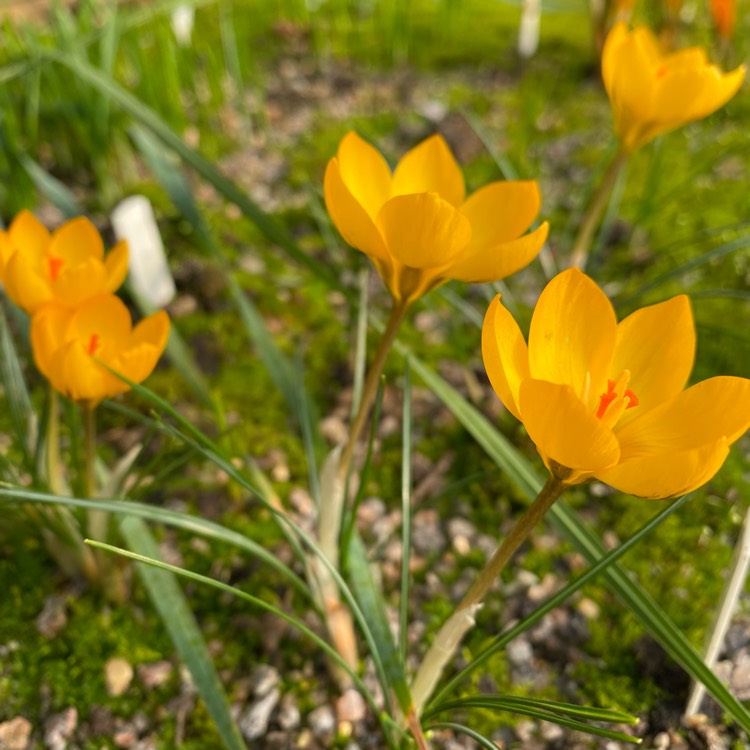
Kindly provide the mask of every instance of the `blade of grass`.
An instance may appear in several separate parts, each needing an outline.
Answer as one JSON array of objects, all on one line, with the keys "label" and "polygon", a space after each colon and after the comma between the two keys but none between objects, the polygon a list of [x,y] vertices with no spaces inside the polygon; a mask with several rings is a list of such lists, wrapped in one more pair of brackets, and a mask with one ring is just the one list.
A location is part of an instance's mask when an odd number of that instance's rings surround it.
[{"label": "blade of grass", "polygon": [[401,536],[401,580],[399,610],[399,623],[400,653],[402,661],[406,663],[408,643],[408,628],[411,574],[410,567],[411,545],[411,501],[412,479],[412,420],[411,379],[409,359],[405,359],[404,370],[402,424],[402,479],[401,497],[402,513]]},{"label": "blade of grass", "polygon": [[459,723],[453,722],[436,722],[431,724],[426,728],[429,730],[446,729],[463,734],[477,742],[480,746],[486,750],[497,750],[498,746],[495,742],[473,729]]},{"label": "blade of grass", "polygon": [[[245,744],[240,731],[232,716],[231,708],[199,627],[174,576],[174,570],[149,566],[137,566],[153,604],[157,610],[182,660],[188,668],[198,692],[203,700],[227,750],[246,750]],[[156,559],[160,557],[157,545],[148,527],[140,518],[126,517],[120,524],[120,530],[129,548],[140,556]]]},{"label": "blade of grass", "polygon": [[324,264],[317,261],[299,248],[289,234],[258,206],[232,181],[224,176],[211,162],[189,146],[150,108],[127,91],[114,80],[86,62],[66,54],[46,49],[44,57],[69,69],[79,78],[109,97],[131,116],[149,130],[161,141],[207,181],[223,196],[238,207],[270,241],[282,248],[291,258],[327,283],[330,287],[347,293],[346,289],[339,278]]},{"label": "blade of grass", "polygon": [[433,697],[430,703],[444,699],[458,684],[486,663],[491,657],[519,635],[531,628],[549,612],[559,606],[587,583],[592,580],[634,547],[648,534],[685,503],[692,495],[686,495],[672,503],[643,526],[624,543],[608,553],[584,573],[576,578],[515,625],[505,632],[498,635],[484,648],[462,669],[451,678]]}]

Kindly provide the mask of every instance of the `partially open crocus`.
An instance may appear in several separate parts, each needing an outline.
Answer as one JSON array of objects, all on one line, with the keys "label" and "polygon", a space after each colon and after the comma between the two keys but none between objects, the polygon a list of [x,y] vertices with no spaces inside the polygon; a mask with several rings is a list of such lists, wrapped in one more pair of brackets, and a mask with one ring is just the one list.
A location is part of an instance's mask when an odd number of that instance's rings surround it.
[{"label": "partially open crocus", "polygon": [[723,39],[728,40],[732,37],[736,21],[736,0],[710,0],[710,9],[713,22],[718,33]]},{"label": "partially open crocus", "polygon": [[693,365],[696,337],[689,299],[683,295],[634,312],[618,324],[612,304],[594,282],[576,268],[557,275],[544,290],[534,310],[527,343],[511,315],[496,296],[487,311],[482,334],[482,352],[491,385],[509,411],[522,421],[549,470],[567,485],[594,477],[626,493],[653,498],[673,497],[695,489],[710,479],[724,463],[730,445],[750,427],[750,380],[737,377],[714,377],[683,390]]},{"label": "partially open crocus", "polygon": [[745,76],[744,65],[724,75],[717,66],[709,63],[703,49],[695,47],[671,53],[663,53],[658,41],[649,29],[640,26],[630,31],[623,22],[615,25],[606,40],[602,55],[602,78],[613,108],[616,132],[624,152],[633,151],[659,135],[711,114],[732,98],[741,86]]},{"label": "partially open crocus", "polygon": [[101,363],[134,382],[140,383],[152,372],[166,345],[170,326],[167,313],[160,311],[146,318],[133,327],[128,309],[118,297],[108,294],[92,298],[73,310],[57,304],[46,305],[32,318],[31,337],[34,358],[38,368],[58,391],[73,400],[94,404],[101,400],[129,390],[129,385],[106,369]]},{"label": "partially open crocus", "polygon": [[326,205],[334,223],[348,243],[369,256],[397,303],[408,304],[445,281],[456,279],[472,282],[484,282],[501,279],[521,269],[535,258],[546,239],[549,226],[545,223],[529,234],[524,234],[538,213],[541,202],[537,185],[534,181],[490,183],[466,198],[462,172],[442,137],[432,136],[405,154],[393,173],[380,153],[352,131],[341,142],[336,156],[329,161],[325,175],[324,188]]},{"label": "partially open crocus", "polygon": [[87,218],[80,217],[67,222],[51,233],[29,211],[22,211],[13,221],[7,232],[0,231],[0,275],[10,298],[32,315],[43,305],[52,302],[68,307],[76,306],[93,296],[114,291],[124,282],[128,267],[128,250],[126,242],[120,242],[105,256],[101,235]]}]

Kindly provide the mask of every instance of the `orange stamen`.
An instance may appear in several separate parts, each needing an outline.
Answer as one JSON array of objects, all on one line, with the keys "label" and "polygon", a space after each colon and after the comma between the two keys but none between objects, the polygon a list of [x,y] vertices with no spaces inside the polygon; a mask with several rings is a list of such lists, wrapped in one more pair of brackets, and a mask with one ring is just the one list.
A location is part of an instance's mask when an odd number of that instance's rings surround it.
[{"label": "orange stamen", "polygon": [[99,347],[100,343],[100,337],[96,334],[92,334],[89,341],[87,348],[87,352],[89,355],[93,355]]},{"label": "orange stamen", "polygon": [[639,400],[632,390],[628,389],[623,393],[624,397],[628,399],[628,404],[625,409],[628,409],[639,405]]},{"label": "orange stamen", "polygon": [[608,407],[617,397],[617,395],[614,390],[616,385],[616,381],[608,380],[607,392],[600,395],[600,403],[595,416],[599,419],[603,417]]},{"label": "orange stamen", "polygon": [[48,256],[48,263],[50,276],[53,281],[57,280],[61,270],[64,263],[64,259],[53,256]]}]

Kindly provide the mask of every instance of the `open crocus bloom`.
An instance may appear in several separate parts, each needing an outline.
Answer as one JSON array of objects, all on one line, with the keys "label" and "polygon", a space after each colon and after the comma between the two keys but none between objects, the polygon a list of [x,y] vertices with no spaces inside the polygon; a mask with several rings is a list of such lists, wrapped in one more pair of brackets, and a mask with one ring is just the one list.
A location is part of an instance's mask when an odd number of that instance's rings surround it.
[{"label": "open crocus bloom", "polygon": [[129,311],[122,301],[114,295],[108,294],[91,298],[73,311],[55,303],[44,306],[32,319],[31,338],[34,358],[38,368],[57,390],[73,400],[93,403],[129,390],[129,385],[108,371],[100,362],[134,382],[140,383],[152,372],[166,345],[169,332],[169,318],[163,310],[144,319],[133,328]]},{"label": "open crocus bloom", "polygon": [[613,108],[616,132],[624,150],[630,152],[658,136],[691,121],[705,117],[721,107],[739,91],[745,76],[744,65],[725,75],[717,66],[708,63],[704,49],[695,47],[668,54],[662,53],[658,41],[649,29],[640,26],[631,31],[621,22],[613,27],[606,40],[602,55],[602,78]]},{"label": "open crocus bloom", "polygon": [[329,161],[325,175],[324,188],[326,205],[334,223],[348,243],[369,256],[396,301],[408,304],[445,281],[455,279],[473,282],[484,282],[501,279],[524,267],[536,257],[546,238],[549,226],[545,223],[530,234],[524,234],[538,213],[541,204],[536,182],[493,182],[465,198],[463,174],[442,137],[435,134],[403,156],[393,173],[380,153],[352,131],[341,142],[336,156]]},{"label": "open crocus bloom", "polygon": [[92,296],[115,291],[124,281],[128,268],[128,248],[125,242],[118,243],[105,258],[103,243],[100,234],[87,218],[80,217],[67,222],[51,234],[29,211],[22,211],[13,221],[7,232],[0,231],[0,271],[8,296],[18,305],[33,315],[43,304],[54,302],[67,307],[74,307]]},{"label": "open crocus bloom", "polygon": [[750,427],[750,380],[737,377],[714,377],[683,390],[694,362],[695,334],[689,299],[683,295],[634,312],[618,324],[612,304],[594,282],[577,269],[570,269],[556,276],[543,291],[532,316],[528,345],[515,321],[496,296],[487,311],[482,334],[483,359],[492,386],[508,410],[521,420],[548,468],[567,485],[594,477],[624,492],[644,497],[663,498],[684,494],[707,482],[720,468],[731,444]]}]

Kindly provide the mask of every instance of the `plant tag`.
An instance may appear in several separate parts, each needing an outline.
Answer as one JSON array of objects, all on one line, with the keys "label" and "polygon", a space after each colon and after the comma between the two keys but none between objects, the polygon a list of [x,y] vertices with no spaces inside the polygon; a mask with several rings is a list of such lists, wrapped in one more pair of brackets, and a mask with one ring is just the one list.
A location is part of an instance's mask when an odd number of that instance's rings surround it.
[{"label": "plant tag", "polygon": [[150,201],[144,196],[136,195],[127,198],[118,204],[112,213],[112,223],[117,238],[127,240],[129,248],[129,277],[136,293],[155,307],[163,307],[173,299],[176,293],[176,287],[168,265],[163,244]]}]

